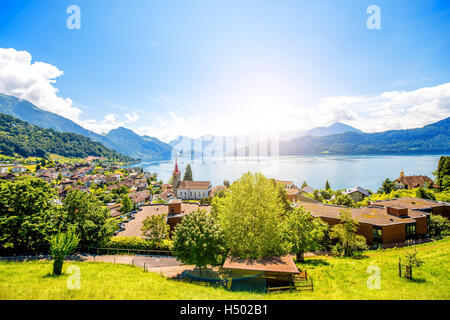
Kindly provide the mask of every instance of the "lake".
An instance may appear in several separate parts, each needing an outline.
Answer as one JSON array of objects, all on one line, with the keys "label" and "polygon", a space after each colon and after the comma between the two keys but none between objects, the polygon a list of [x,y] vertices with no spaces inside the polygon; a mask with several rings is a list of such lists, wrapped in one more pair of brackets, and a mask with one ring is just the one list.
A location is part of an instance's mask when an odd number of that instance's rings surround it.
[{"label": "lake", "polygon": [[[178,159],[179,168],[183,177],[186,165],[191,164],[194,180],[210,180],[213,186],[221,185],[225,179],[231,182],[237,179],[244,173],[249,171],[254,172],[259,171],[269,177],[281,180],[292,180],[299,188],[305,180],[311,187],[323,189],[327,179],[332,189],[339,189],[359,186],[369,189],[374,192],[379,188],[383,180],[387,178],[394,179],[398,177],[402,168],[406,175],[426,175],[433,179],[435,178],[432,174],[437,168],[440,155],[374,155],[372,156],[290,156],[274,158],[237,158],[231,157],[219,159],[207,159],[207,160],[183,158]],[[156,161],[144,160],[138,165],[152,173],[157,173],[158,177],[166,183],[170,177],[174,168],[175,160]]]}]

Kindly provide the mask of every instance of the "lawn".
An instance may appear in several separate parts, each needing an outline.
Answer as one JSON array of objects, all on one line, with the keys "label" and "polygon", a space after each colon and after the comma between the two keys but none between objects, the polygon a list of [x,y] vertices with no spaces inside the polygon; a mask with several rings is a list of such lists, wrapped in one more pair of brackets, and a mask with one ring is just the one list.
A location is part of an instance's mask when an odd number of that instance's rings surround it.
[{"label": "lawn", "polygon": [[[393,249],[367,252],[365,256],[360,259],[321,257],[308,258],[299,267],[307,270],[314,280],[314,292],[302,291],[304,292],[271,294],[267,295],[248,292],[230,292],[221,288],[212,288],[170,280],[153,273],[146,273],[134,266],[104,263],[82,262],[66,262],[64,270],[72,264],[81,267],[81,290],[69,290],[67,286],[68,274],[57,278],[49,275],[52,266],[50,262],[0,262],[0,299],[450,299],[450,278],[448,274],[450,263],[450,238],[434,242],[415,246],[421,259],[425,261],[424,265],[413,271],[414,281],[398,278],[398,258],[412,248]],[[370,265],[379,266],[381,273],[381,289],[369,289],[366,284],[369,276],[367,269]]]}]

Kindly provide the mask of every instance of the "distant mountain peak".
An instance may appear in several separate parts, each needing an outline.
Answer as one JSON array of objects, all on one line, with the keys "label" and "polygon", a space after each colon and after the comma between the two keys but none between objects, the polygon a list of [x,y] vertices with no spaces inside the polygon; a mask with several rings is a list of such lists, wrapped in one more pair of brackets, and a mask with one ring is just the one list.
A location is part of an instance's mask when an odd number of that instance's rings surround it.
[{"label": "distant mountain peak", "polygon": [[351,126],[340,122],[336,122],[326,127],[317,127],[310,130],[306,131],[304,135],[307,136],[324,136],[343,133],[350,132],[357,132],[362,133],[362,131]]}]

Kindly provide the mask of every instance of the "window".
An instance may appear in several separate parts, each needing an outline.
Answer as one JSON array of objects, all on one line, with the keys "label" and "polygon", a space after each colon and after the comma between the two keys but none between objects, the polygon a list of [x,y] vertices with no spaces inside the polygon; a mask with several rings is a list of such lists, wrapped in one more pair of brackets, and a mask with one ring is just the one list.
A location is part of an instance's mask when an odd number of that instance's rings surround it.
[{"label": "window", "polygon": [[372,247],[375,249],[382,248],[383,246],[382,231],[382,227],[380,226],[373,226],[372,233]]},{"label": "window", "polygon": [[416,237],[416,224],[414,223],[409,223],[405,225],[406,231],[406,240],[413,239],[417,238]]}]

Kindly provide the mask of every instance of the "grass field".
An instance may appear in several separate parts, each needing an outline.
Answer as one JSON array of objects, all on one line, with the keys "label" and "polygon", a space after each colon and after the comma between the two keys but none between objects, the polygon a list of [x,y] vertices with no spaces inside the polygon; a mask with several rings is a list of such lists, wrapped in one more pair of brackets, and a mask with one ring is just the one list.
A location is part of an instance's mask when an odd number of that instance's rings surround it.
[{"label": "grass field", "polygon": [[[434,242],[415,246],[421,259],[425,261],[424,265],[413,271],[413,281],[398,277],[398,257],[404,255],[408,248],[384,250],[367,252],[364,258],[358,259],[323,257],[308,258],[299,267],[307,270],[314,280],[314,292],[307,291],[291,293],[259,294],[248,292],[230,292],[221,288],[212,288],[169,280],[152,273],[145,273],[140,269],[127,265],[85,262],[66,262],[64,270],[71,265],[78,265],[81,269],[81,290],[69,290],[67,286],[68,274],[57,278],[50,275],[52,262],[0,262],[0,299],[173,299],[450,299],[450,238]],[[381,273],[381,289],[368,289],[367,284],[368,277],[367,268],[372,265],[379,266]]]}]

